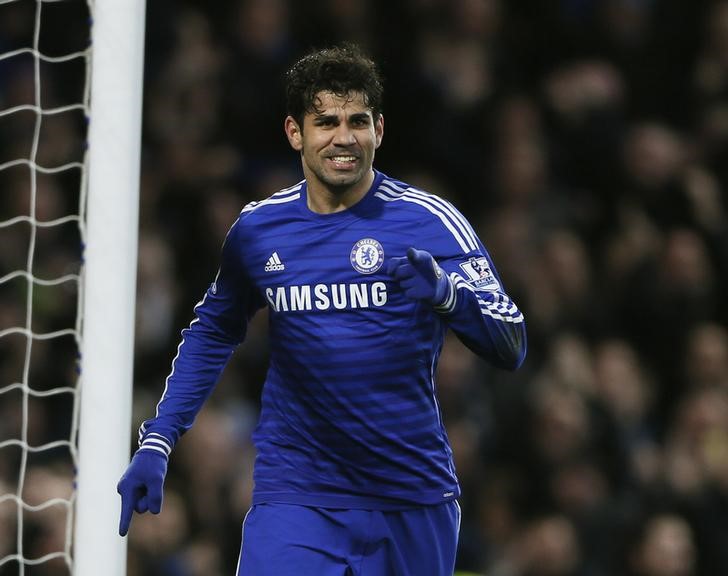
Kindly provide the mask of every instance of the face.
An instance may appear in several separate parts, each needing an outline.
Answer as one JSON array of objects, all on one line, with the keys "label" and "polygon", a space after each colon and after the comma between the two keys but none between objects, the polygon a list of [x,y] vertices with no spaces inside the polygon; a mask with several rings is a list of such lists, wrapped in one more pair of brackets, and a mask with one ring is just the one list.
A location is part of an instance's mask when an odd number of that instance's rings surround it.
[{"label": "face", "polygon": [[317,96],[316,113],[306,113],[301,127],[291,116],[286,118],[285,127],[290,144],[296,150],[301,152],[304,172],[310,192],[336,195],[349,194],[355,196],[366,193],[373,178],[372,167],[376,148],[380,145],[383,134],[383,119],[381,115],[375,122],[372,112],[366,105],[362,93],[354,93],[348,98],[335,95],[329,92],[320,92]]}]

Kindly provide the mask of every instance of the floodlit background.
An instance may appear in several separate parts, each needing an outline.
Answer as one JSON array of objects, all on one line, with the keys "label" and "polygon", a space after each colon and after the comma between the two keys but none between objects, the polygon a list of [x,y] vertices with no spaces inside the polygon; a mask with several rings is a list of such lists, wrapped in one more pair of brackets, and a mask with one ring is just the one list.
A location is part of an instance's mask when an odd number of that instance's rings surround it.
[{"label": "floodlit background", "polygon": [[[458,569],[488,576],[726,576],[728,561],[728,2],[703,0],[307,0],[148,0],[141,196],[134,419],[129,432],[131,446],[138,423],[152,415],[180,335],[216,270],[220,242],[243,205],[300,180],[300,161],[284,139],[282,74],[302,52],[344,40],[360,42],[381,64],[385,77],[385,138],[374,165],[382,171],[452,200],[471,221],[494,259],[506,288],[526,315],[530,351],[524,368],[513,374],[493,370],[453,339],[447,341],[438,372],[439,396],[464,493]],[[194,427],[172,455],[163,512],[159,517],[135,517],[129,538],[129,576],[214,576],[234,573],[242,519],[249,505],[254,454],[250,441],[267,359],[266,318],[260,314]],[[83,149],[82,121],[50,122],[40,154],[52,160],[72,157]],[[86,38],[82,2],[65,2],[43,30],[59,43]],[[0,109],[25,101],[31,88],[27,66],[0,62]],[[77,203],[77,182],[70,176],[41,186],[39,207],[51,216]],[[0,208],[5,219],[27,208],[27,185],[19,172],[0,172]],[[19,229],[0,229],[0,276],[25,265],[26,241]],[[56,271],[75,266],[72,232],[45,241],[41,263]],[[9,17],[0,12],[0,52],[32,30],[32,2]],[[22,118],[0,119],[0,163],[18,155],[30,123]],[[49,74],[46,98],[63,102],[82,76],[71,69]],[[63,424],[62,405],[40,406],[32,434],[39,441]],[[46,514],[29,531],[30,549],[45,550],[58,522]],[[59,466],[48,459],[33,464],[31,486],[52,491]],[[25,304],[0,289],[0,320],[22,322]],[[14,381],[18,360],[9,344],[0,347],[0,388]],[[49,356],[39,380],[72,379],[73,363]],[[75,312],[73,297],[43,299],[51,323]],[[7,436],[18,416],[12,397],[0,397],[0,431]],[[12,545],[15,517],[0,510],[0,552]],[[0,484],[13,485],[12,459],[0,457]],[[50,566],[31,574],[65,574],[62,566]]]}]

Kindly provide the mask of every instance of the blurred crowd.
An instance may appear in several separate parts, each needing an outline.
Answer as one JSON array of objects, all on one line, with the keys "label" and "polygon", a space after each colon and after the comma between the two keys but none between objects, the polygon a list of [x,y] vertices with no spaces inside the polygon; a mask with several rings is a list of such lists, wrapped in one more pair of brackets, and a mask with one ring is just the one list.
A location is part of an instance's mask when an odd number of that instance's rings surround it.
[{"label": "blurred crowd", "polygon": [[[493,258],[506,287],[526,316],[530,350],[523,369],[509,374],[487,366],[454,338],[447,339],[437,375],[438,392],[464,493],[458,571],[491,576],[726,576],[728,565],[728,0],[396,0],[227,0],[152,0],[148,1],[140,221],[134,416],[129,432],[153,413],[182,330],[215,272],[221,242],[242,206],[301,179],[300,162],[284,138],[282,74],[302,52],[344,40],[360,42],[380,63],[385,76],[385,136],[374,166],[386,173],[452,200],[473,224]],[[250,443],[267,362],[266,314],[260,312],[196,423],[172,455],[162,515],[135,517],[129,537],[129,576],[215,576],[235,572],[242,520],[250,504],[254,450]],[[45,120],[39,162],[64,163],[83,154],[83,118]],[[36,269],[59,275],[78,267],[77,234],[61,227],[38,238]],[[56,218],[78,204],[78,175],[38,179],[37,217]],[[32,153],[33,114],[0,117],[0,163]],[[0,110],[33,99],[33,69],[0,61]],[[28,174],[22,168],[0,171],[2,219],[28,212]],[[26,265],[28,229],[0,226],[0,276]],[[75,359],[35,349],[44,363],[30,379],[42,389],[74,381]],[[73,474],[68,464],[48,456],[30,467],[28,491],[63,493],[58,480]],[[59,395],[52,402],[39,403],[30,436],[40,443],[68,425],[62,414],[70,400]],[[76,308],[72,289],[38,296],[46,328],[74,321]],[[25,323],[24,285],[0,284],[0,329]],[[0,388],[20,379],[25,341],[0,341]],[[44,97],[59,104],[78,95],[69,81],[83,76],[75,69],[48,73]],[[64,520],[45,519],[31,532],[30,554],[45,554]],[[18,434],[17,397],[0,395],[0,440]],[[0,555],[13,552],[15,507],[0,505]],[[17,10],[13,19],[0,17],[0,52],[13,44],[29,19]],[[16,489],[10,458],[0,455],[0,488]],[[30,572],[39,575],[66,574],[62,565],[51,563]],[[75,14],[54,37],[62,45]]]}]

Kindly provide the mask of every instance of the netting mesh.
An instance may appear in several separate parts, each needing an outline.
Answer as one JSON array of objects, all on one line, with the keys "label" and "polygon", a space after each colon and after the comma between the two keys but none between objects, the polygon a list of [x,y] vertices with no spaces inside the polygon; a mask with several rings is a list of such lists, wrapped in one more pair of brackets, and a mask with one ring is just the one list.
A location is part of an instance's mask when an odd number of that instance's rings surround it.
[{"label": "netting mesh", "polygon": [[88,117],[91,4],[82,1],[0,0],[0,575],[65,574],[72,573],[72,536],[80,375],[80,355],[86,161],[86,134]]}]

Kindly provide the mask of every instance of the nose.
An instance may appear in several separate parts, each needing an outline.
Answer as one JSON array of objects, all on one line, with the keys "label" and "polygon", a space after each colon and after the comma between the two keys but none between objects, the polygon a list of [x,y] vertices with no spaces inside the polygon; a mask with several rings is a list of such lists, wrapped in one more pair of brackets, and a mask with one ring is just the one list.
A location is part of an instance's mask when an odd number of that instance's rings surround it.
[{"label": "nose", "polygon": [[341,122],[337,127],[334,135],[333,144],[341,146],[348,146],[354,144],[355,142],[354,132],[346,122]]}]

